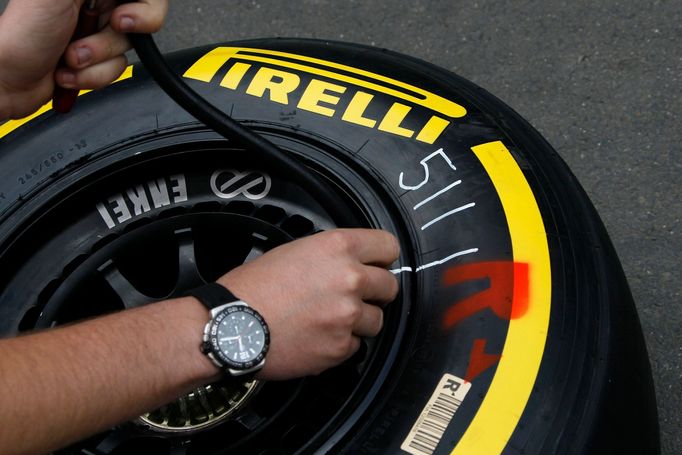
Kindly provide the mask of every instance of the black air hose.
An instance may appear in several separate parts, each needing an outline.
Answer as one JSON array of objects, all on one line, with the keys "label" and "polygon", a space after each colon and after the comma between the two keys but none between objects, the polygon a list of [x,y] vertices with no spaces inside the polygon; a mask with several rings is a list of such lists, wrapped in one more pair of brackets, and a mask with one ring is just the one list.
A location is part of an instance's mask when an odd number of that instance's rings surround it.
[{"label": "black air hose", "polygon": [[[187,85],[180,77],[173,72],[166,62],[151,36],[146,34],[128,34],[129,38],[141,62],[156,82],[176,103],[201,122],[228,140],[246,148],[268,162],[270,167],[300,185],[334,217],[348,211],[348,205],[323,177],[319,176],[313,171],[308,170],[305,166],[289,156],[265,138],[235,121],[225,113],[208,102]],[[342,220],[334,220],[339,224]]]}]

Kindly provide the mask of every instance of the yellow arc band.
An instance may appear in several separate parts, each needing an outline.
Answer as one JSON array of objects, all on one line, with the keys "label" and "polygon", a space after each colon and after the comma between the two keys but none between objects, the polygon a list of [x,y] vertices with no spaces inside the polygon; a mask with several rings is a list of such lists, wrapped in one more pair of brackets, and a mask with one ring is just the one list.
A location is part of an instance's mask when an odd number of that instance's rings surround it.
[{"label": "yellow arc band", "polygon": [[506,446],[524,411],[537,377],[544,350],[549,322],[551,302],[551,275],[549,251],[546,233],[537,202],[530,187],[521,170],[509,151],[502,142],[496,141],[471,148],[486,170],[500,198],[507,221],[511,239],[514,262],[529,264],[529,281],[528,310],[524,316],[510,321],[508,332],[500,361],[489,389],[478,411],[451,455],[488,455],[501,453]]},{"label": "yellow arc band", "polygon": [[[52,109],[52,101],[50,101],[37,110],[37,111],[30,115],[21,119],[8,121],[0,125],[0,139],[12,132],[21,126],[27,123],[33,119]],[[133,77],[133,65],[127,67],[118,79],[112,82],[112,84]],[[78,96],[81,96],[92,91],[90,90],[81,90]]]}]

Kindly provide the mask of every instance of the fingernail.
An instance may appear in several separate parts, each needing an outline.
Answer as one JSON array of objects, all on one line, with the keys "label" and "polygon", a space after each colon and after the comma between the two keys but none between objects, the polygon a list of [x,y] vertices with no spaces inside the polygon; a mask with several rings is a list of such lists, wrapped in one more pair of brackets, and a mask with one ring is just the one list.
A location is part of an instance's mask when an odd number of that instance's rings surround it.
[{"label": "fingernail", "polygon": [[62,70],[60,76],[60,85],[65,88],[75,88],[76,80],[76,75],[72,72],[66,70]]},{"label": "fingernail", "polygon": [[86,47],[79,47],[76,49],[76,53],[78,64],[81,65],[88,63],[91,60],[92,56],[92,52],[90,48]]},{"label": "fingernail", "polygon": [[122,16],[119,22],[119,26],[122,31],[132,31],[134,27],[135,23],[134,19],[128,16]]}]

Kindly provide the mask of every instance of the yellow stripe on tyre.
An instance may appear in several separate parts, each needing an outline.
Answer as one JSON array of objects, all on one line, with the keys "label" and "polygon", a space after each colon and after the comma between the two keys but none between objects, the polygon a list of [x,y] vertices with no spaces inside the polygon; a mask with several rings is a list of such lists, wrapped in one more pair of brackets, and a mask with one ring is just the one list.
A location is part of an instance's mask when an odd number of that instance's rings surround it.
[{"label": "yellow stripe on tyre", "polygon": [[452,453],[456,455],[499,454],[504,450],[526,407],[540,367],[548,331],[551,303],[551,272],[549,251],[544,223],[535,197],[524,175],[509,151],[502,142],[496,141],[471,148],[486,170],[500,198],[508,224],[515,263],[526,263],[529,267],[529,283],[528,308],[523,317],[511,319],[500,362],[488,391],[474,418]]}]

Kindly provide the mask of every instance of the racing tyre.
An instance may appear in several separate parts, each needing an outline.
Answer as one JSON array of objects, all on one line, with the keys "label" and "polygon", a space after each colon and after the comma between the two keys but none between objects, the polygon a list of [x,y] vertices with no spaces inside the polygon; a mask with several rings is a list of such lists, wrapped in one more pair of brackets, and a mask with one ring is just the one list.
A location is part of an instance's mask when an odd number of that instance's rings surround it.
[{"label": "racing tyre", "polygon": [[64,449],[64,453],[273,454],[301,453],[396,454],[494,454],[656,453],[659,449],[656,411],[648,358],[633,302],[616,254],[592,205],[565,164],[529,124],[496,98],[462,78],[424,62],[380,49],[322,41],[273,39],[215,45],[171,54],[168,61],[200,94],[301,161],[343,197],[348,210],[331,213],[292,179],[201,125],[166,97],[139,65],[129,68],[118,82],[103,90],[82,95],[71,115],[58,115],[46,106],[31,118],[0,124],[0,334],[8,336],[176,296],[284,242],[341,225],[385,228],[399,237],[403,253],[392,269],[402,283],[400,295],[387,311],[384,330],[344,364],[317,377],[277,383],[211,384],[137,419]]}]

